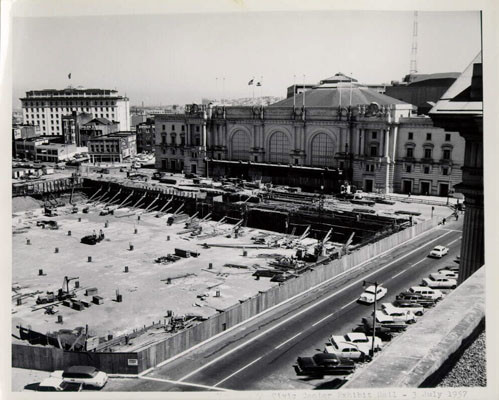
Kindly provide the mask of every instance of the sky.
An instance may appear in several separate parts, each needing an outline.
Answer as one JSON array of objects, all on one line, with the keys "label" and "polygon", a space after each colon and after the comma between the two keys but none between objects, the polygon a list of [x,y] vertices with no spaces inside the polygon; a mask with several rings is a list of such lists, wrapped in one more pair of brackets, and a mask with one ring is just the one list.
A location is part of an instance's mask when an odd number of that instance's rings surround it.
[{"label": "sky", "polygon": [[[132,105],[185,104],[207,98],[228,98],[251,97],[253,87],[247,85],[249,80],[262,81],[263,86],[254,95],[285,96],[287,87],[297,82],[315,83],[338,72],[351,75],[363,83],[382,83],[401,79],[409,72],[413,31],[413,11],[323,11],[206,13],[200,14],[126,15],[72,17],[17,17],[13,19],[13,107],[20,107],[18,99],[28,90],[50,88],[61,89],[69,85],[115,89],[129,97]],[[480,50],[480,18],[478,12],[459,11],[455,12],[418,12],[418,73],[462,72]]]}]

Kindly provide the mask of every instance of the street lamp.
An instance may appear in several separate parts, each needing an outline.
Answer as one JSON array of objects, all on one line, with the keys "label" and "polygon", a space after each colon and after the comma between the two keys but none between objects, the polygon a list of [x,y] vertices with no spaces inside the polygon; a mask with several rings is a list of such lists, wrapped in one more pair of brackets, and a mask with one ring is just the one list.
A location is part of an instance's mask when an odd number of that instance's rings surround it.
[{"label": "street lamp", "polygon": [[374,285],[374,301],[373,306],[374,304],[373,321],[372,342],[371,357],[374,357],[375,347],[375,341],[376,321],[376,317],[377,297],[377,290],[378,286],[381,286],[377,281],[373,282],[367,281],[363,281],[363,287],[367,286],[365,285],[367,284]]}]

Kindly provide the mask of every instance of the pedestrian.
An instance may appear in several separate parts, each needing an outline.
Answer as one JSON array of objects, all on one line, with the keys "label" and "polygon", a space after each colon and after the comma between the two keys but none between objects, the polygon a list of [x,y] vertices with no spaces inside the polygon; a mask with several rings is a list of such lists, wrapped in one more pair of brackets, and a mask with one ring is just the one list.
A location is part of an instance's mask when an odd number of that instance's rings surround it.
[{"label": "pedestrian", "polygon": [[444,226],[446,222],[446,218],[443,218],[442,223]]},{"label": "pedestrian", "polygon": [[456,210],[455,216],[455,220],[458,221],[459,217],[458,213]]},{"label": "pedestrian", "polygon": [[411,192],[408,193],[408,198],[412,197],[411,196]]}]

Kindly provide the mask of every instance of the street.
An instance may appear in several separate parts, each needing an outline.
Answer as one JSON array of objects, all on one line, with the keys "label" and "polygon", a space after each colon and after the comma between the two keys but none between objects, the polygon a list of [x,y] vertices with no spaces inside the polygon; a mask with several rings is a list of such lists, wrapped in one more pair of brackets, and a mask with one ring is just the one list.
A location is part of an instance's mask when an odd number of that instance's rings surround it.
[{"label": "street", "polygon": [[[462,221],[452,221],[399,247],[356,270],[291,301],[280,307],[222,336],[180,358],[161,366],[137,379],[116,379],[109,382],[105,391],[124,390],[156,391],[249,390],[334,388],[337,383],[334,378],[312,379],[297,377],[292,367],[298,356],[309,356],[324,349],[324,344],[331,334],[346,334],[372,312],[372,307],[355,302],[363,289],[362,284],[363,280],[378,281],[388,289],[388,294],[380,302],[392,302],[397,294],[411,286],[419,284],[422,278],[446,265],[454,264],[453,260],[459,255]],[[428,258],[427,254],[435,245],[443,245],[450,248],[449,254],[440,260]]]}]

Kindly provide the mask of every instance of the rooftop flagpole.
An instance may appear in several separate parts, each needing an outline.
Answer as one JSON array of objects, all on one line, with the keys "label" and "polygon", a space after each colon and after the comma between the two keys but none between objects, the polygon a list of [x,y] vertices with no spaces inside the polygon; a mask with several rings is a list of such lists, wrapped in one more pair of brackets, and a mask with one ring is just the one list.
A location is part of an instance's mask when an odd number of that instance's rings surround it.
[{"label": "rooftop flagpole", "polygon": [[293,83],[294,81],[293,90],[293,110],[295,110],[296,106],[296,75],[293,75],[294,80]]},{"label": "rooftop flagpole", "polygon": [[350,96],[349,105],[351,108],[352,102],[352,79],[353,79],[352,77],[353,73],[349,73],[351,74],[350,79]]},{"label": "rooftop flagpole", "polygon": [[306,76],[304,73],[303,78],[303,94],[302,92],[303,96],[302,96],[303,98],[303,109],[305,109],[305,82]]}]

